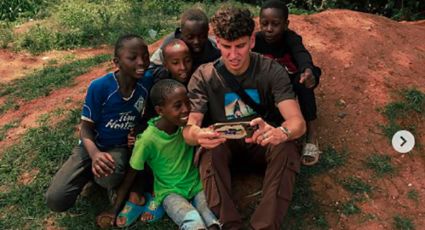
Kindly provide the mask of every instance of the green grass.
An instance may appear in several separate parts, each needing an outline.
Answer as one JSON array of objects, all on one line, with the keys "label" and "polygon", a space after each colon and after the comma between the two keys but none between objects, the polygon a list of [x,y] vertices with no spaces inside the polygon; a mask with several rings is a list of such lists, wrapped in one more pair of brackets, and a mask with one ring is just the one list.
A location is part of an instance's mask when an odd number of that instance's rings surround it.
[{"label": "green grass", "polygon": [[5,136],[9,129],[14,128],[18,126],[18,121],[16,120],[14,121],[13,121],[0,127],[0,141],[2,141],[5,137]]},{"label": "green grass", "polygon": [[361,213],[361,209],[357,206],[354,200],[351,200],[347,202],[342,204],[341,207],[341,212],[346,215],[350,215],[357,214]]},{"label": "green grass", "polygon": [[11,23],[5,22],[1,22],[0,20],[0,48],[4,49],[7,48],[9,43],[13,41],[13,28]]},{"label": "green grass", "polygon": [[[0,115],[7,111],[11,109],[15,109],[15,110],[19,109],[19,106],[16,101],[12,98],[6,98],[5,102],[1,105],[0,106]],[[0,84],[0,88],[4,86]]]},{"label": "green grass", "polygon": [[355,177],[349,177],[341,181],[343,187],[348,191],[353,194],[362,194],[366,193],[367,194],[371,194],[372,190],[372,186],[360,179]]},{"label": "green grass", "polygon": [[24,77],[25,78],[15,80],[10,83],[1,85],[0,90],[0,96],[7,96],[6,103],[0,107],[0,114],[16,106],[16,100],[22,100],[27,101],[39,97],[47,96],[54,90],[71,85],[74,78],[89,71],[90,67],[98,65],[111,59],[110,55],[105,54],[103,55],[99,55],[91,58],[79,60],[57,66],[58,65],[50,65],[29,75]]},{"label": "green grass", "polygon": [[323,210],[315,197],[310,180],[316,176],[325,173],[329,173],[331,169],[335,169],[344,165],[346,161],[347,151],[338,151],[328,145],[321,154],[319,163],[311,167],[301,167],[301,171],[296,180],[295,189],[293,193],[293,198],[284,225],[286,229],[307,229],[313,226],[318,229],[328,229],[329,225],[327,221]]},{"label": "green grass", "polygon": [[415,227],[411,219],[399,215],[395,215],[397,216],[393,217],[393,225],[395,229],[402,230],[414,230],[415,228]]},{"label": "green grass", "polygon": [[414,88],[412,88],[410,89],[404,90],[402,93],[403,96],[408,105],[408,108],[417,112],[421,114],[424,114],[425,112],[425,93],[422,92]]},{"label": "green grass", "polygon": [[416,202],[420,201],[419,200],[419,193],[414,189],[410,190],[409,190],[407,194],[408,199],[412,200]]},{"label": "green grass", "polygon": [[[399,101],[392,102],[388,104],[378,111],[387,118],[388,122],[387,124],[382,124],[378,125],[379,127],[390,142],[393,136],[397,131],[402,130],[408,130],[415,134],[416,129],[416,121],[418,116],[425,116],[425,94],[422,92],[414,88],[409,88],[407,89],[403,89],[398,92],[401,97]],[[408,123],[405,118],[406,118],[409,117]]]},{"label": "green grass", "polygon": [[406,116],[406,112],[409,108],[408,104],[405,102],[393,102],[388,104],[384,107],[383,114],[384,116],[391,121],[393,121],[399,118],[402,118]]},{"label": "green grass", "polygon": [[387,155],[375,154],[371,154],[373,155],[368,156],[365,163],[366,167],[374,171],[375,175],[379,177],[386,176],[384,175],[394,174],[395,170],[395,169],[391,162],[391,157]]}]

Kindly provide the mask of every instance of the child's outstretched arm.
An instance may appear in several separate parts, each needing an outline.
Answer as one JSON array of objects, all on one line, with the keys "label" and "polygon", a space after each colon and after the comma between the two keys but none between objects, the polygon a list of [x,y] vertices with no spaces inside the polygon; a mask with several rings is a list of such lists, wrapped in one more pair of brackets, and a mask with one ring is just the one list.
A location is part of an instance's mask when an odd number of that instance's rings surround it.
[{"label": "child's outstretched arm", "polygon": [[93,174],[97,177],[104,177],[109,175],[113,173],[115,168],[115,163],[112,157],[109,153],[100,151],[97,147],[94,141],[94,123],[82,119],[81,124],[80,137],[82,142],[88,153],[92,161],[92,170]]},{"label": "child's outstretched arm", "polygon": [[313,64],[312,57],[308,50],[305,47],[302,40],[302,37],[293,31],[289,29],[286,33],[286,39],[285,39],[287,47],[289,47],[290,52],[292,57],[293,57],[300,72],[305,72],[303,71],[307,68],[313,69]]},{"label": "child's outstretched arm", "polygon": [[300,79],[299,83],[304,84],[308,88],[313,88],[316,84],[316,80],[312,70],[314,67],[311,54],[309,52],[305,47],[302,41],[302,37],[293,31],[289,30],[286,33],[286,41],[291,53],[291,55],[294,59],[298,68],[301,73],[300,75]]}]

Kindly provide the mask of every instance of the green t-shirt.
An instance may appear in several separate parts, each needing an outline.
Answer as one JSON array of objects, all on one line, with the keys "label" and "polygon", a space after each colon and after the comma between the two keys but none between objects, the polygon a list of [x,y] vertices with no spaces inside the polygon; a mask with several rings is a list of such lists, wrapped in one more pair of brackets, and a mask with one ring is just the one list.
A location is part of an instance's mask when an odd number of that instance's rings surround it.
[{"label": "green t-shirt", "polygon": [[175,133],[170,135],[163,131],[158,129],[155,124],[159,117],[151,119],[148,123],[148,128],[141,134],[137,136],[130,162],[131,167],[137,170],[143,170],[145,162],[151,167],[154,175],[154,188],[155,198],[157,202],[161,203],[166,196],[171,193],[176,193],[188,199],[192,198],[202,190],[202,186],[197,168],[193,164],[194,151],[193,146],[189,146],[183,139],[182,128],[179,128]]}]

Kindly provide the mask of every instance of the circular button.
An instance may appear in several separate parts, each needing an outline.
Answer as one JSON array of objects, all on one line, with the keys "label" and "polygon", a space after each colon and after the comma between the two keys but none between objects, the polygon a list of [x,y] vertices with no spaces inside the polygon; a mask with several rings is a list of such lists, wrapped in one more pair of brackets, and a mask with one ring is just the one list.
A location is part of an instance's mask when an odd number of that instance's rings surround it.
[{"label": "circular button", "polygon": [[392,145],[395,150],[400,153],[406,153],[411,151],[414,147],[415,143],[415,139],[412,133],[406,130],[400,130],[395,133],[392,138]]}]

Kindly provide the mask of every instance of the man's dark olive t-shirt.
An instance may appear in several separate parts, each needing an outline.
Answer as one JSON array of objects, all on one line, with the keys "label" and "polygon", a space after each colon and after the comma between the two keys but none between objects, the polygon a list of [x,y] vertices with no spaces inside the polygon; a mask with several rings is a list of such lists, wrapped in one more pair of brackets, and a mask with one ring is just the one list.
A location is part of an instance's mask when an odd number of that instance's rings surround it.
[{"label": "man's dark olive t-shirt", "polygon": [[[208,63],[200,66],[194,73],[188,85],[188,89],[192,107],[192,112],[199,112],[205,115],[204,124],[209,125],[218,122],[249,120],[260,115],[241,100],[239,96],[228,87],[225,80],[216,70],[213,63]],[[295,95],[292,88],[287,72],[281,65],[274,61],[252,52],[250,55],[250,65],[247,71],[243,74],[239,76],[233,76],[251,98],[255,102],[260,104],[272,113],[278,114],[277,104],[282,101],[288,99],[295,99]],[[277,123],[281,121],[274,121],[271,123]],[[283,120],[279,114],[277,115]]]}]

